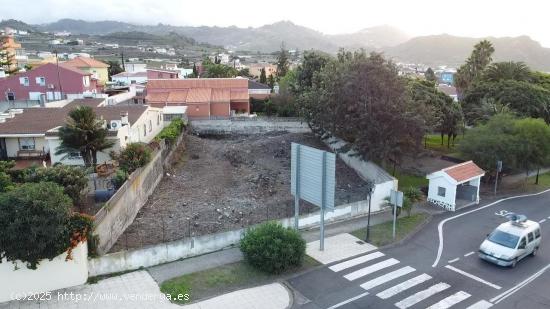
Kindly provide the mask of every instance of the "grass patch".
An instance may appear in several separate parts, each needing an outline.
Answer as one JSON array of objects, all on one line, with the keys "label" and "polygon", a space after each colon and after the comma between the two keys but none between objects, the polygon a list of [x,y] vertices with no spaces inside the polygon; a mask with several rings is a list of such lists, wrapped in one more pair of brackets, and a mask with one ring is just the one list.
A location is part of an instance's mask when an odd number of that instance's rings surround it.
[{"label": "grass patch", "polygon": [[398,171],[395,176],[398,180],[398,184],[399,190],[403,190],[410,187],[420,188],[428,185],[428,178],[427,180],[425,176],[418,176],[410,174],[407,174],[400,171]]},{"label": "grass patch", "polygon": [[550,173],[546,173],[544,174],[540,174],[539,177],[539,184],[537,185],[535,184],[536,176],[532,176],[528,178],[527,183],[528,186],[531,186],[537,189],[546,189],[550,187]]},{"label": "grass patch", "polygon": [[[167,280],[161,284],[160,288],[163,293],[170,294],[173,302],[181,304],[199,300],[207,297],[217,295],[221,293],[271,281],[320,265],[317,261],[306,255],[301,267],[291,270],[279,275],[273,275],[259,271],[246,263],[245,261],[229,264]],[[176,300],[178,294],[189,294],[189,300]]]},{"label": "grass patch", "polygon": [[[419,213],[413,214],[409,217],[402,213],[400,217],[398,217],[396,225],[396,237],[395,241],[399,241],[415,230],[416,227],[423,223],[427,219],[428,215],[424,213]],[[376,246],[383,246],[395,242],[392,238],[393,220],[388,222],[383,223],[376,225],[370,227],[370,243]],[[364,239],[366,235],[366,227],[352,232],[351,234],[360,239]]]},{"label": "grass patch", "polygon": [[443,154],[449,154],[455,152],[456,152],[457,147],[460,142],[462,138],[462,135],[458,135],[455,140],[455,144],[453,147],[451,139],[451,147],[447,149],[447,140],[448,140],[447,136],[444,136],[443,141],[443,145],[441,145],[441,136],[438,134],[430,134],[425,136],[425,144],[427,149],[430,149],[439,152]]}]

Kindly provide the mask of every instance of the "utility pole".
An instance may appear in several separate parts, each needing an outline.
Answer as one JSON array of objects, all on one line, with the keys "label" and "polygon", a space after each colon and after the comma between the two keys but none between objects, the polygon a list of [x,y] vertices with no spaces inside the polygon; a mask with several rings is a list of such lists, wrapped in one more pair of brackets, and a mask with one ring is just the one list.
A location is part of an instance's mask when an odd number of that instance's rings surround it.
[{"label": "utility pole", "polygon": [[498,162],[497,160],[496,173],[495,183],[494,190],[494,194],[496,197],[497,191],[498,182],[499,172],[503,171],[502,170],[502,162],[500,159]]},{"label": "utility pole", "polygon": [[[60,94],[60,98],[59,99],[61,100],[63,96],[63,92],[60,78],[59,63],[58,55],[58,51],[56,50],[54,50],[54,51],[56,58],[57,76],[58,82],[58,86]],[[55,91],[53,97],[55,101]]]},{"label": "utility pole", "polygon": [[367,184],[367,192],[369,201],[368,202],[368,209],[367,226],[367,230],[365,240],[367,242],[369,241],[370,231],[370,226],[371,206],[371,202],[372,194],[374,190],[374,187],[375,185],[373,181],[369,180]]},{"label": "utility pole", "polygon": [[122,67],[123,71],[127,71],[125,69],[124,56],[122,50],[121,52],[121,57]]}]

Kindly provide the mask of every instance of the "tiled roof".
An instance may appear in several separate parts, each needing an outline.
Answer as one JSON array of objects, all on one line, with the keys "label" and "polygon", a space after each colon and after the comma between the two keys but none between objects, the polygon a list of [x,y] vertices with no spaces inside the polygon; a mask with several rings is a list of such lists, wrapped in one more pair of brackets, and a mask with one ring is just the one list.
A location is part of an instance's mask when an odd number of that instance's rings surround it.
[{"label": "tiled roof", "polygon": [[146,100],[149,102],[163,102],[167,101],[170,92],[157,92],[159,93],[152,92],[154,93],[149,92],[146,96]]},{"label": "tiled roof", "polygon": [[249,100],[249,96],[248,91],[247,89],[231,89],[231,100],[240,100],[238,101],[245,100]]},{"label": "tiled roof", "polygon": [[83,57],[77,57],[75,58],[62,63],[61,65],[66,66],[70,66],[78,68],[86,68],[90,67],[93,68],[107,68],[110,66],[109,65],[103,62],[97,60],[93,58]]},{"label": "tiled roof", "polygon": [[[71,103],[61,108],[51,108],[41,107],[24,109],[23,113],[16,114],[14,118],[7,119],[5,123],[0,123],[0,135],[21,134],[44,134],[49,130],[64,124],[69,111],[77,105],[88,105],[86,104]],[[120,112],[128,112],[128,118],[131,123],[135,123],[146,110],[148,106],[138,105],[119,105],[113,106],[92,107],[99,118],[100,117],[108,121],[120,119]]]},{"label": "tiled roof", "polygon": [[172,91],[168,93],[168,96],[166,100],[168,102],[185,102],[188,94],[188,90],[183,90],[181,91]]},{"label": "tiled roof", "polygon": [[186,97],[186,102],[191,103],[208,103],[211,99],[212,88],[190,88],[188,92],[187,99]]},{"label": "tiled roof", "polygon": [[75,99],[66,105],[65,106],[66,108],[70,108],[78,106],[84,106],[97,107],[106,100],[102,98],[85,98],[83,99]]},{"label": "tiled roof", "polygon": [[231,98],[231,90],[227,88],[218,88],[216,89],[212,89],[212,94],[211,101],[214,102],[230,102]]},{"label": "tiled roof", "polygon": [[248,89],[248,80],[244,78],[208,78],[196,79],[162,79],[150,80],[147,85],[148,89],[168,89],[211,88],[241,88]]},{"label": "tiled roof", "polygon": [[472,161],[468,161],[463,163],[462,163],[443,169],[442,171],[447,174],[456,181],[461,182],[478,176],[482,176],[486,173]]},{"label": "tiled roof", "polygon": [[116,77],[120,78],[125,77],[147,77],[147,72],[123,72],[113,75],[112,76],[112,77]]},{"label": "tiled roof", "polygon": [[270,86],[253,80],[249,80],[248,83],[248,89],[272,89],[269,87]]}]

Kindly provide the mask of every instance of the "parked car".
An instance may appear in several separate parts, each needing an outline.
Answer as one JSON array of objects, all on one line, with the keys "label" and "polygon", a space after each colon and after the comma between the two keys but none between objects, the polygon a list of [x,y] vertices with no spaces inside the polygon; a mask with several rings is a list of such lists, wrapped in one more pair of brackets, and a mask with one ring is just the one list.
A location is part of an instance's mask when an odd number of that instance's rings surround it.
[{"label": "parked car", "polygon": [[529,220],[523,215],[510,214],[507,217],[510,221],[501,224],[491,233],[487,237],[480,246],[479,253],[480,258],[489,262],[502,266],[508,266],[515,267],[520,260],[529,255],[535,256],[541,245],[541,232],[539,223]]}]

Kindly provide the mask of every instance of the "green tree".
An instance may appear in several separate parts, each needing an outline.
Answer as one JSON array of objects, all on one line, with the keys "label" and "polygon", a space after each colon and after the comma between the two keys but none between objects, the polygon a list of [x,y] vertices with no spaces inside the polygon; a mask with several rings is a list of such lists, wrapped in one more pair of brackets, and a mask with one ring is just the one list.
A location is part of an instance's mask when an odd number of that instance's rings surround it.
[{"label": "green tree", "polygon": [[327,63],[331,60],[330,56],[324,53],[311,51],[304,52],[304,54],[302,63],[298,67],[296,71],[297,87],[300,88],[300,91],[306,91],[310,89],[313,85],[314,80],[314,76],[324,68]]},{"label": "green tree", "polygon": [[460,66],[454,78],[455,84],[460,96],[463,92],[467,91],[470,85],[478,78],[482,75],[483,71],[492,61],[492,54],[495,52],[491,42],[487,40],[482,40],[474,46],[474,49],[464,65]]},{"label": "green tree", "polygon": [[529,81],[531,77],[531,73],[529,68],[526,64],[522,62],[517,62],[509,61],[507,62],[498,62],[490,64],[485,70],[483,75],[483,79],[487,81],[493,82],[497,82],[503,80]]},{"label": "green tree", "polygon": [[195,63],[193,65],[192,71],[193,69],[192,76],[192,77],[197,78],[195,77],[199,77],[199,73]]},{"label": "green tree", "polygon": [[0,68],[3,68],[5,73],[9,75],[16,74],[19,70],[19,69],[16,64],[15,54],[11,52],[9,52],[6,43],[4,43],[4,38],[0,36]]},{"label": "green tree", "polygon": [[280,79],[285,76],[289,69],[290,65],[289,55],[288,50],[286,50],[284,42],[281,45],[281,46],[280,50],[277,55],[277,78]]},{"label": "green tree", "polygon": [[69,112],[69,116],[64,126],[60,128],[58,133],[61,143],[56,150],[56,154],[63,154],[78,153],[82,156],[85,166],[88,167],[97,165],[97,153],[107,149],[114,145],[114,141],[107,139],[107,131],[102,120],[98,119],[92,108],[87,106],[79,106]]},{"label": "green tree", "polygon": [[121,152],[117,159],[118,159],[120,167],[129,174],[133,173],[137,169],[144,166],[151,161],[151,151],[146,144],[140,143],[129,143]]},{"label": "green tree", "polygon": [[53,182],[58,184],[63,187],[64,191],[72,200],[75,204],[81,202],[81,194],[88,184],[88,180],[85,171],[82,167],[65,165],[60,164],[52,167],[44,168],[29,168],[31,171],[26,172],[23,180],[26,182]]},{"label": "green tree", "polygon": [[67,228],[70,221],[72,203],[69,197],[63,193],[63,188],[56,184],[49,182],[23,184],[8,192],[0,195],[0,244],[0,259],[6,258],[9,262],[19,260],[27,263],[28,268],[35,269],[41,259],[52,259],[66,250],[70,244],[70,232]]},{"label": "green tree", "polygon": [[222,64],[209,64],[205,66],[205,71],[202,77],[209,78],[227,78],[236,77],[239,73],[235,68]]},{"label": "green tree", "polygon": [[429,68],[425,71],[424,75],[426,80],[435,83],[437,80],[436,76],[434,72],[431,68]]},{"label": "green tree", "polygon": [[265,84],[267,83],[267,80],[265,68],[261,68],[259,80],[260,83]]},{"label": "green tree", "polygon": [[11,169],[15,166],[15,161],[0,161],[0,193],[8,191],[12,189],[14,184],[13,183],[12,178],[10,174]]},{"label": "green tree", "polygon": [[516,157],[517,167],[523,169],[528,177],[529,171],[536,169],[537,171],[536,184],[538,184],[539,173],[538,172],[541,167],[547,166],[550,162],[550,127],[541,119],[526,118],[515,121]]},{"label": "green tree", "polygon": [[108,70],[108,74],[109,80],[112,80],[112,76],[120,73],[124,71],[123,70],[119,62],[117,61],[107,61],[107,63],[109,66]]},{"label": "green tree", "polygon": [[272,74],[270,75],[269,75],[267,84],[268,84],[272,91],[273,91],[273,89],[275,85],[275,80],[273,76],[273,74]]}]

